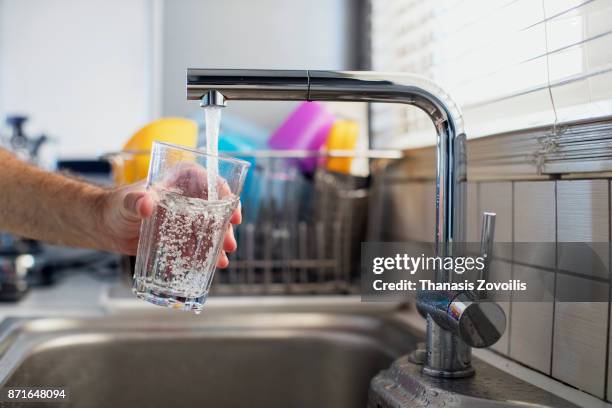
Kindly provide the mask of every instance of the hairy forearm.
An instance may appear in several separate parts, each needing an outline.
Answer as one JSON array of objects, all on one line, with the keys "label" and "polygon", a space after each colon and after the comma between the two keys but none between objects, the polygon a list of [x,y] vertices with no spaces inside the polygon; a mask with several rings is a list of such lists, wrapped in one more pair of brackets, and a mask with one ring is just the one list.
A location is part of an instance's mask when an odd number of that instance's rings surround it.
[{"label": "hairy forearm", "polygon": [[64,245],[103,249],[100,244],[100,213],[106,193],[104,189],[87,183],[57,174],[46,172],[19,160],[7,151],[0,149],[0,230],[25,237]]}]

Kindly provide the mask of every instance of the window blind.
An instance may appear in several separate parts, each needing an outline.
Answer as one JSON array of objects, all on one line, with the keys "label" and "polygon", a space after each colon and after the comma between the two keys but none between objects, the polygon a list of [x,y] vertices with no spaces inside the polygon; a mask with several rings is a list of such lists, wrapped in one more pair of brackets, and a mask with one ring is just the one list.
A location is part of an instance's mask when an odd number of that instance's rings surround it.
[{"label": "window blind", "polygon": [[[451,94],[463,111],[468,139],[497,133],[586,119],[596,119],[612,115],[612,0],[371,0],[371,63],[374,70],[418,73],[437,82]],[[435,140],[433,127],[425,114],[413,108],[378,104],[372,107],[372,128],[375,146],[415,147],[433,144]]]}]

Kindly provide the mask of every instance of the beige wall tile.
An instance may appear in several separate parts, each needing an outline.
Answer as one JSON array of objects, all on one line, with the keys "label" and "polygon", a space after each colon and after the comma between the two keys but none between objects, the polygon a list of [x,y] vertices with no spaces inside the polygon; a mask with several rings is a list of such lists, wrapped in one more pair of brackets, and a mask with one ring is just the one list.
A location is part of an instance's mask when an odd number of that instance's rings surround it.
[{"label": "beige wall tile", "polygon": [[[507,355],[509,352],[510,324],[511,320],[511,309],[509,300],[509,296],[504,294],[503,296],[498,293],[491,292],[487,294],[490,299],[497,302],[503,309],[506,315],[506,330],[500,339],[491,348],[496,351]],[[495,260],[490,263],[490,268],[489,281],[506,281],[512,279],[512,267],[511,263]]]},{"label": "beige wall tile", "polygon": [[[557,182],[557,205],[558,267],[564,270],[587,275],[608,278],[609,252],[609,225],[610,219],[608,197],[609,182],[605,180],[570,180]],[[596,243],[591,245],[584,244],[589,242]]]},{"label": "beige wall tile", "polygon": [[[555,254],[556,229],[555,188],[555,181],[538,181],[534,182],[514,182],[514,242],[519,244],[514,246],[514,259],[519,262],[535,266],[554,268],[556,263]],[[541,243],[541,245],[523,245],[519,243]]]},{"label": "beige wall tile", "polygon": [[[558,379],[601,398],[604,396],[607,345],[608,304],[603,302],[556,302],[554,320],[552,376]],[[608,298],[609,287],[607,283],[557,273],[557,287],[561,285],[592,292],[594,299]]]},{"label": "beige wall tile", "polygon": [[471,182],[467,184],[467,195],[466,202],[467,200],[466,217],[467,221],[466,230],[466,242],[471,243],[480,241],[480,214],[478,198],[479,194],[479,183]]},{"label": "beige wall tile", "polygon": [[513,279],[519,279],[529,284],[531,293],[541,292],[541,298],[536,302],[534,297],[531,301],[513,301],[511,317],[510,338],[510,355],[513,359],[547,374],[550,374],[553,321],[553,311],[554,307],[552,294],[554,286],[554,273],[549,271],[541,270],[535,268],[513,265]]}]

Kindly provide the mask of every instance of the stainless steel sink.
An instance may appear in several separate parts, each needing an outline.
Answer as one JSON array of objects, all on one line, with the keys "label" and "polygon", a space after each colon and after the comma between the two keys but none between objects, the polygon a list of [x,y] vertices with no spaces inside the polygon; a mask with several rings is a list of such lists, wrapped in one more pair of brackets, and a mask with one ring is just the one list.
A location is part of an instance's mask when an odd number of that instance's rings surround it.
[{"label": "stainless steel sink", "polygon": [[1,343],[0,378],[5,386],[68,386],[71,401],[65,406],[86,407],[278,407],[365,407],[367,400],[369,381],[381,370],[388,367],[395,358],[415,347],[419,335],[389,313],[370,313],[367,307],[358,308],[352,312],[314,313],[232,313],[216,310],[198,317],[179,312],[124,315],[99,318],[14,320],[5,324],[5,337]]},{"label": "stainless steel sink", "polygon": [[[363,304],[358,301],[328,303],[312,300],[302,305],[283,299],[272,303],[239,301],[216,307],[211,306],[200,316],[157,308],[133,311],[121,310],[104,317],[56,319],[45,318],[8,320],[0,325],[0,386],[24,386],[69,387],[70,400],[64,404],[48,403],[49,407],[242,407],[365,407],[369,402],[371,407],[468,407],[477,406],[516,407],[520,406],[567,407],[571,405],[547,392],[520,381],[479,361],[479,371],[476,377],[454,381],[433,380],[420,374],[420,367],[400,357],[415,349],[424,335],[408,323],[405,313],[381,304]],[[9,404],[9,407],[27,406],[44,407],[44,402],[30,405]]]}]

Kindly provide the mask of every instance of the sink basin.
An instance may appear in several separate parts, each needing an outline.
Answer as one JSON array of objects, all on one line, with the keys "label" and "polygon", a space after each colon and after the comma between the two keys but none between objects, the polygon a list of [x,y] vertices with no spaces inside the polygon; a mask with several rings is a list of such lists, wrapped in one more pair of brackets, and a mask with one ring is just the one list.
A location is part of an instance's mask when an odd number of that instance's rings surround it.
[{"label": "sink basin", "polygon": [[[318,299],[301,303],[285,298],[277,298],[273,302],[234,300],[215,308],[212,302],[201,316],[158,308],[134,311],[116,311],[103,317],[10,319],[0,324],[0,387],[67,387],[70,399],[62,403],[47,403],[51,407],[239,407],[401,407],[575,407],[550,393],[521,381],[476,359],[477,376],[459,380],[440,380],[424,376],[418,367],[404,356],[416,348],[423,335],[395,305],[359,303],[359,299],[326,302]],[[28,406],[44,407],[44,402],[28,405],[13,404],[9,407]]]},{"label": "sink basin", "polygon": [[70,401],[63,406],[88,407],[187,407],[196,406],[219,407],[364,407],[367,403],[369,381],[380,371],[388,367],[395,358],[415,347],[419,335],[385,312],[385,316],[367,313],[248,313],[235,315],[217,312],[196,316],[172,312],[150,315],[112,316],[99,318],[14,320],[5,325],[5,337],[0,346],[4,353],[0,362],[0,378],[5,386],[69,387]]}]

